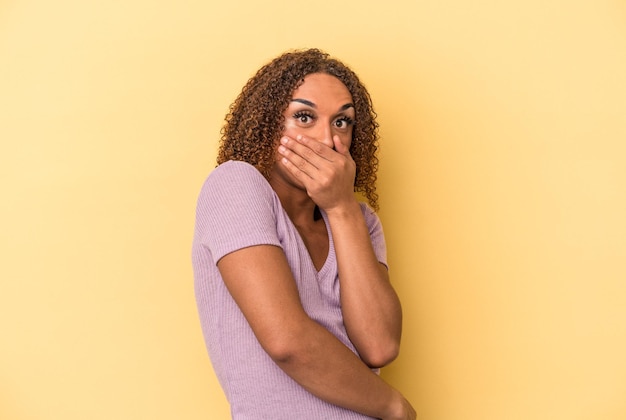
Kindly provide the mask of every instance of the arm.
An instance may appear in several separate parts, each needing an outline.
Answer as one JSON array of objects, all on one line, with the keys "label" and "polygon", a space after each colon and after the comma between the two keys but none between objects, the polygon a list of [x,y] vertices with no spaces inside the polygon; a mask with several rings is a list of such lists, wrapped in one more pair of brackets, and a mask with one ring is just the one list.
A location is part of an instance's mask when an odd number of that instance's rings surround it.
[{"label": "arm", "polygon": [[389,280],[387,268],[378,261],[373,250],[369,233],[361,208],[356,200],[327,212],[335,244],[341,288],[341,300],[344,322],[349,336],[365,362],[372,367],[382,367],[394,360],[398,355],[401,337],[402,317],[400,302]]},{"label": "arm", "polygon": [[360,359],[324,328],[309,318],[301,306],[295,282],[282,250],[272,245],[260,245],[241,249],[225,256],[218,262],[218,266],[227,287],[248,321],[261,345],[280,368],[307,390],[323,400],[342,407],[381,419],[412,419],[415,415],[413,409],[400,393],[387,384],[370,370]]},{"label": "arm", "polygon": [[322,143],[298,135],[295,139],[285,138],[282,163],[304,184],[309,195],[327,214],[335,243],[341,288],[341,300],[345,326],[349,336],[364,361],[372,367],[384,366],[397,357],[400,342],[402,317],[399,299],[391,286],[386,268],[377,261],[363,215],[353,193],[353,189],[356,166],[349,153],[348,147],[342,143],[336,135],[333,139],[335,150]]}]

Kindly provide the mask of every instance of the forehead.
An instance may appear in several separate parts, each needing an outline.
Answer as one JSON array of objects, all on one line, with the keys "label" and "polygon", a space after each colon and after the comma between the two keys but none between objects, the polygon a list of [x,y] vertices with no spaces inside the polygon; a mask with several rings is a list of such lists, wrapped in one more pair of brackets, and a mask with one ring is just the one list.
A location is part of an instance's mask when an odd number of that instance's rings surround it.
[{"label": "forehead", "polygon": [[339,102],[348,103],[352,101],[352,96],[346,86],[339,79],[334,76],[323,73],[315,73],[305,76],[303,83],[292,93],[292,98],[315,99],[321,100],[322,99],[335,101]]}]

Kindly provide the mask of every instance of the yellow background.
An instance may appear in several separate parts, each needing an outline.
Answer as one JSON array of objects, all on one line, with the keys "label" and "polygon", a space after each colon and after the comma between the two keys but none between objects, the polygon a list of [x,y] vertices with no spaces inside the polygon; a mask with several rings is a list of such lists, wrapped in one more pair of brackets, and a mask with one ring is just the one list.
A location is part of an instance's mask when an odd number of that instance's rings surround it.
[{"label": "yellow background", "polygon": [[394,281],[406,310],[402,355],[383,375],[408,396],[424,420],[622,420],[626,416],[626,2],[617,0],[407,1],[350,0],[339,2],[220,1],[159,1],[5,0],[0,3],[0,280],[0,418],[15,420],[64,419],[228,419],[228,408],[205,353],[193,296],[190,250],[196,194],[213,165],[222,118],[241,87],[258,67],[286,49],[319,46],[354,67],[369,88],[380,117],[382,140],[380,195]]}]

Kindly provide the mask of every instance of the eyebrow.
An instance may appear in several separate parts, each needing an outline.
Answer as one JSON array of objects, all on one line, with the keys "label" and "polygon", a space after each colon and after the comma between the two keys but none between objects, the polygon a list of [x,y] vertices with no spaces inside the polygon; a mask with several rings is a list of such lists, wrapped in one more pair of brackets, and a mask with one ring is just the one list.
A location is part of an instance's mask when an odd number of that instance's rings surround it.
[{"label": "eyebrow", "polygon": [[[290,101],[301,103],[308,106],[313,108],[317,108],[316,104],[308,100],[299,98],[295,98]],[[354,108],[354,104],[350,103],[346,103],[348,104],[344,104],[340,109],[339,112],[344,111],[350,108]]]},{"label": "eyebrow", "polygon": [[317,108],[317,106],[312,102],[308,100],[304,99],[295,98],[291,100],[293,101],[291,102],[296,102],[301,103],[308,106],[313,108]]}]

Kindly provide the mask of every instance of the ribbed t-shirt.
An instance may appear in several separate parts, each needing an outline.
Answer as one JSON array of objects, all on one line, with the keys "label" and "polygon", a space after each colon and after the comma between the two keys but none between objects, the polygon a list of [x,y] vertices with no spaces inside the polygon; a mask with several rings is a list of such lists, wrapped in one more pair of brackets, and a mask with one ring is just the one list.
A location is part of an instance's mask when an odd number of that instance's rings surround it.
[{"label": "ribbed t-shirt", "polygon": [[[294,277],[303,307],[309,316],[327,329],[356,354],[356,350],[345,330],[340,302],[340,289],[334,245],[326,214],[321,212],[328,230],[329,248],[327,259],[318,273],[297,230],[282,207],[278,197],[268,182],[256,168],[245,162],[229,161],[215,168],[205,181],[198,198],[195,231],[192,250],[196,298],[203,334],[213,367],[229,402],[233,420],[317,420],[324,419],[341,420],[370,419],[370,417],[329,404],[308,392],[282,371],[261,347],[246,319],[226,288],[216,264],[225,255],[246,247],[265,244],[278,246],[283,250]],[[386,264],[386,248],[381,224],[377,215],[363,202],[361,208],[369,230],[375,254],[381,263]]]}]

